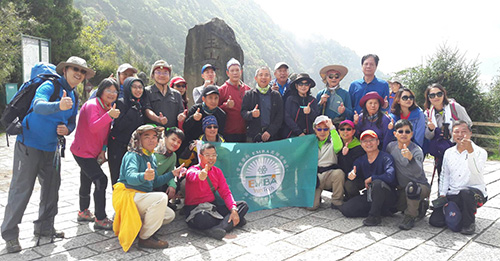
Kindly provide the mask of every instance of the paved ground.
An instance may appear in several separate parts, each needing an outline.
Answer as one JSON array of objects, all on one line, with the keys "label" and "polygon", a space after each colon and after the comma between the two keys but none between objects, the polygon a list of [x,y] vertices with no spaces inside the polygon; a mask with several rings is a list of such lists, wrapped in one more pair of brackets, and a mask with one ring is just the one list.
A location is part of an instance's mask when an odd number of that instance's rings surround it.
[{"label": "paved ground", "polygon": [[[328,204],[324,203],[318,211],[310,212],[300,208],[285,208],[255,212],[247,214],[248,224],[242,229],[236,229],[231,235],[235,238],[219,241],[204,237],[188,229],[182,216],[177,215],[175,221],[160,230],[161,238],[170,242],[170,248],[163,250],[142,250],[135,243],[127,254],[123,252],[113,232],[94,231],[92,223],[76,222],[78,206],[79,168],[68,150],[68,156],[63,160],[62,183],[60,191],[59,213],[56,217],[55,227],[66,232],[66,238],[50,243],[47,239],[42,241],[42,246],[35,247],[35,239],[33,235],[33,222],[38,214],[39,191],[38,185],[34,188],[33,195],[25,213],[21,228],[20,241],[24,251],[16,254],[7,254],[4,241],[0,240],[0,260],[71,260],[76,259],[99,260],[212,260],[280,260],[284,259],[303,260],[333,260],[337,259],[358,260],[486,260],[498,260],[500,255],[500,184],[500,162],[487,162],[485,173],[490,199],[477,213],[477,233],[472,236],[467,236],[444,229],[435,228],[428,225],[428,216],[417,224],[412,231],[401,231],[397,226],[403,218],[401,213],[389,218],[384,218],[381,227],[363,227],[361,218],[344,218],[339,211],[330,209]],[[3,219],[11,173],[14,138],[10,139],[12,145],[8,148],[3,134],[0,138],[0,219]],[[425,165],[429,179],[431,174],[432,162],[426,160]],[[109,191],[107,213],[112,216],[111,194]],[[432,198],[435,198],[436,185],[434,186]],[[326,192],[322,195],[325,199],[330,195]]]}]

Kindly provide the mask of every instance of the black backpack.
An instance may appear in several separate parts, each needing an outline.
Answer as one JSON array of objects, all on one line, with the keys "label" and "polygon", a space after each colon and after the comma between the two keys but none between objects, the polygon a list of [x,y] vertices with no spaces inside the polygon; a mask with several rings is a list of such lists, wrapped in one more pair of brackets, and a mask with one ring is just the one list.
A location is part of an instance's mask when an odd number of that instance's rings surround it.
[{"label": "black backpack", "polygon": [[[46,81],[51,81],[54,87],[54,91],[49,100],[51,102],[55,101],[59,98],[59,94],[61,86],[58,80],[61,77],[48,67],[49,64],[44,64],[41,66],[37,63],[38,68],[38,72],[48,72],[39,74],[23,84],[11,101],[6,107],[2,114],[0,121],[2,125],[6,128],[6,133],[9,135],[17,135],[22,134],[22,122],[26,115],[32,112],[32,108],[30,109],[32,101],[39,86]],[[41,68],[47,66],[47,69]]]}]

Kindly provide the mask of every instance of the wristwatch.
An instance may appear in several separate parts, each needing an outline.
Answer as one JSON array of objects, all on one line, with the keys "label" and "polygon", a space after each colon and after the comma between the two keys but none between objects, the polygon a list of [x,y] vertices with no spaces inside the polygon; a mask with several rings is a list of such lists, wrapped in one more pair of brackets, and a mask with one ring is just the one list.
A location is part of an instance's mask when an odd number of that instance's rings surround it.
[{"label": "wristwatch", "polygon": [[233,210],[238,211],[238,210],[237,206],[232,206],[234,207],[230,210]]}]

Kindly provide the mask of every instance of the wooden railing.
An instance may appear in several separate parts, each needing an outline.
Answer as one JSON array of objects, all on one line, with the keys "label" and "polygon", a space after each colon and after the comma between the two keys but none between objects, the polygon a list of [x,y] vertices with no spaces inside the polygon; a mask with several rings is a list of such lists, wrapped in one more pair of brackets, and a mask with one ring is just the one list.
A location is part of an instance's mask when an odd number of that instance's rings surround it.
[{"label": "wooden railing", "polygon": [[[488,127],[500,128],[500,123],[484,122],[473,122],[473,131],[472,138],[476,138],[494,140],[500,141],[500,135],[493,135],[483,134],[477,133],[477,128],[474,128],[479,126]],[[497,147],[484,147],[484,149],[490,152],[499,152],[499,146],[495,146]],[[497,133],[499,133],[500,131],[499,129]]]}]

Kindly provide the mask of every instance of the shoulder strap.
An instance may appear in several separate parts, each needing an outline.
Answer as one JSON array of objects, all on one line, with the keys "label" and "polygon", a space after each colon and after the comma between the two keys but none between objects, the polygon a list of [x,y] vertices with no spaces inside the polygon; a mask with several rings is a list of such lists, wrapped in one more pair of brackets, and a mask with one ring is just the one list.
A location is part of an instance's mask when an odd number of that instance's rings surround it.
[{"label": "shoulder strap", "polygon": [[213,185],[213,184],[207,174],[207,180],[211,189],[211,190],[214,195],[215,196],[216,196],[215,193],[216,190],[215,189]]},{"label": "shoulder strap", "polygon": [[53,84],[54,88],[54,89],[53,93],[49,99],[49,103],[50,102],[56,101],[59,97],[60,89],[61,86],[57,78],[53,79],[50,79]]},{"label": "shoulder strap", "polygon": [[458,114],[455,106],[455,102],[450,102],[451,112],[452,117],[454,120],[458,120],[459,119],[457,115]]}]

